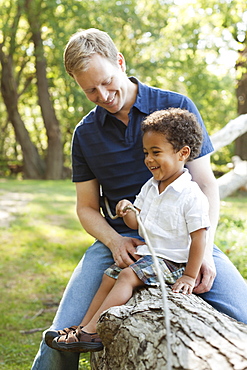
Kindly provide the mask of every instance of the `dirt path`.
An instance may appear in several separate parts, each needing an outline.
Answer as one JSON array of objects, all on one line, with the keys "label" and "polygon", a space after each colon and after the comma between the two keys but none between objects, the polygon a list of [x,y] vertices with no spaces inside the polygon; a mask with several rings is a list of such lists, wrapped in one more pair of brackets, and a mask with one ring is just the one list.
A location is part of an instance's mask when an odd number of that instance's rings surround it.
[{"label": "dirt path", "polygon": [[8,191],[4,192],[1,188],[0,193],[0,228],[7,228],[9,227],[11,222],[15,219],[17,214],[21,213],[26,204],[32,199],[32,196],[26,193],[6,192]]}]

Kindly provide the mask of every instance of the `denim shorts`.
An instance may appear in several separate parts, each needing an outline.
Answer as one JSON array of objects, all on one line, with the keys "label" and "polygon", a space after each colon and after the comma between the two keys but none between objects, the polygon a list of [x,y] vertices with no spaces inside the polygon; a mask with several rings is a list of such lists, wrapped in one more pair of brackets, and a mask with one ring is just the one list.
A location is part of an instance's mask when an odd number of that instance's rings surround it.
[{"label": "denim shorts", "polygon": [[[159,284],[158,281],[154,263],[151,255],[147,255],[142,257],[138,260],[129,266],[136,274],[140,280],[144,282],[145,285],[156,286]],[[185,263],[176,263],[157,256],[161,272],[163,273],[164,279],[167,284],[174,284],[179,277],[181,277],[185,269]],[[123,269],[114,264],[108,268],[104,272],[105,274],[117,280],[119,274]]]}]

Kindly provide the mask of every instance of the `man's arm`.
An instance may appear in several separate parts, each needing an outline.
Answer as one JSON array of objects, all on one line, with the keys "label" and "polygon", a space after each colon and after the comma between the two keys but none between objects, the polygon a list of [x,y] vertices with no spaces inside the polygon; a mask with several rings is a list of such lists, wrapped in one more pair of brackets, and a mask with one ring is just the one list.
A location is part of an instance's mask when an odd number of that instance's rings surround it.
[{"label": "man's arm", "polygon": [[106,245],[111,250],[115,262],[121,267],[125,267],[134,262],[128,255],[128,252],[136,258],[135,251],[136,251],[135,246],[143,243],[136,238],[123,237],[114,230],[107,222],[100,212],[99,198],[100,194],[98,181],[94,179],[84,182],[76,183],[77,203],[77,214],[84,229],[91,235]]},{"label": "man's arm", "polygon": [[205,251],[204,260],[201,269],[201,277],[199,273],[199,276],[200,281],[197,282],[198,286],[194,290],[195,293],[199,294],[210,290],[212,286],[216,273],[215,267],[212,255],[213,246],[215,233],[217,226],[219,215],[219,192],[217,182],[215,177],[212,171],[210,161],[210,154],[199,158],[187,163],[187,166],[192,176],[192,179],[197,182],[203,192],[207,196],[209,203],[209,213],[210,221],[211,225],[209,231],[209,236],[206,247]]}]

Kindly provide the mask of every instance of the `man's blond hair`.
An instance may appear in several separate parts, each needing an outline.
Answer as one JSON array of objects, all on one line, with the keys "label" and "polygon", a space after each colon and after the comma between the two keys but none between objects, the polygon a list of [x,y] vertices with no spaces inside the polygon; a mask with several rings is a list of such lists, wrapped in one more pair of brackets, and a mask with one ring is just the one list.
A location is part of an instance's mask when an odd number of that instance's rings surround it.
[{"label": "man's blond hair", "polygon": [[85,30],[80,30],[73,35],[71,37],[68,43],[65,48],[64,55],[64,62],[65,68],[68,74],[73,77],[76,73],[85,71],[88,69],[90,60],[92,56],[96,53],[108,59],[112,64],[117,65],[118,55],[118,51],[115,45],[109,35],[105,32],[94,28],[92,28]]}]

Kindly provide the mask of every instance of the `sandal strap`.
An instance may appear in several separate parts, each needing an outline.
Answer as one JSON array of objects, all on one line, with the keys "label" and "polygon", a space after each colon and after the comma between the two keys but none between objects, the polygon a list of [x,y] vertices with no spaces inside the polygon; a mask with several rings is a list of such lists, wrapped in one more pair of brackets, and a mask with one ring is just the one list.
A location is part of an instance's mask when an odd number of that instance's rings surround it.
[{"label": "sandal strap", "polygon": [[77,330],[73,331],[71,331],[65,335],[61,335],[55,338],[55,341],[58,343],[68,343],[87,342],[91,343],[90,342],[100,343],[102,342],[98,334],[96,333],[88,333],[84,332],[81,328],[77,328]]},{"label": "sandal strap", "polygon": [[67,328],[61,329],[63,330],[58,330],[58,334],[61,335],[65,335],[72,331],[75,331],[77,328],[77,326],[73,325],[75,326],[72,326]]},{"label": "sandal strap", "polygon": [[102,342],[97,332],[93,333],[88,333],[82,330],[79,330],[81,331],[77,334],[77,339],[78,337],[79,341],[88,342]]}]

